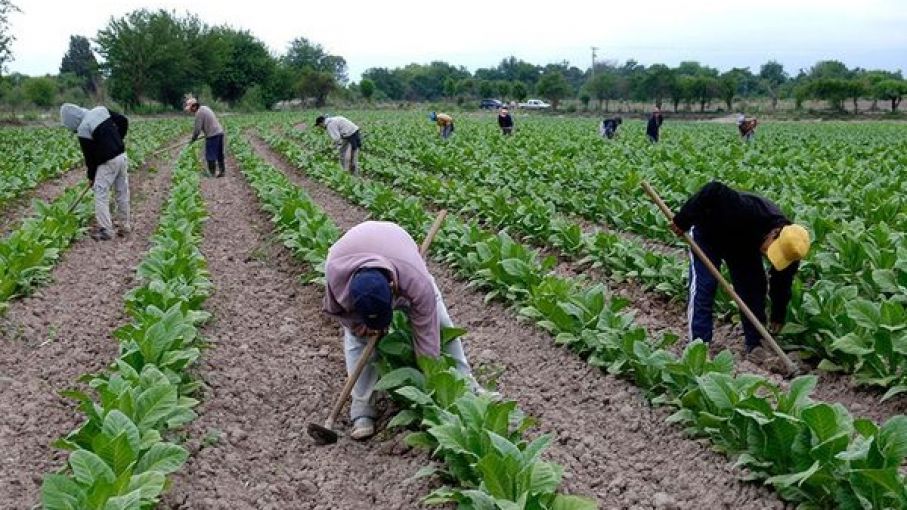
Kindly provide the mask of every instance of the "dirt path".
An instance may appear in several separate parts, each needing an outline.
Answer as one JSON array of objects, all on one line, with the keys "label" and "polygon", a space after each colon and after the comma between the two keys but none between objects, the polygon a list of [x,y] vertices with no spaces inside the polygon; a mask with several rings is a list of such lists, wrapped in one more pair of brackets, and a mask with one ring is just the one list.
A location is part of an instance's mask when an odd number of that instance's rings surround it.
[{"label": "dirt path", "polygon": [[32,296],[11,302],[7,314],[0,319],[0,508],[28,508],[37,500],[42,474],[60,466],[65,458],[64,453],[49,446],[52,441],[76,427],[81,421],[70,401],[58,396],[58,391],[76,386],[76,379],[82,374],[102,369],[117,356],[117,343],[111,336],[112,331],[124,323],[123,297],[135,284],[135,268],[145,254],[170,185],[170,164],[162,164],[158,172],[134,171],[130,176],[133,233],[127,238],[98,243],[86,236],[72,245],[52,272],[53,282],[35,292]]},{"label": "dirt path", "polygon": [[[469,289],[446,268],[432,262],[430,267],[438,282],[454,320],[469,330],[466,347],[475,370],[479,374],[505,369],[498,380],[502,393],[517,400],[523,409],[539,419],[541,431],[555,434],[556,439],[547,457],[564,465],[567,474],[564,485],[566,491],[594,496],[603,507],[718,508],[780,508],[784,505],[768,488],[738,481],[739,473],[726,458],[710,451],[705,444],[685,438],[680,430],[665,423],[666,411],[652,409],[633,385],[604,374],[564,349],[554,345],[550,336],[515,319],[513,312],[496,303],[485,304],[481,295]],[[367,212],[351,205],[333,192],[301,175],[259,140],[252,140],[256,148],[274,166],[282,169],[296,182],[304,187],[312,197],[341,228],[346,229],[366,218]]]},{"label": "dirt path", "polygon": [[69,170],[59,176],[41,183],[21,197],[11,201],[0,209],[0,235],[4,236],[19,226],[22,220],[32,214],[34,210],[32,206],[33,200],[50,201],[57,197],[68,187],[85,180],[85,168],[80,166]]},{"label": "dirt path", "polygon": [[[345,379],[341,339],[338,326],[321,314],[322,288],[300,284],[298,277],[302,270],[279,243],[274,243],[269,220],[258,210],[258,201],[231,159],[225,178],[202,180],[202,190],[210,217],[205,225],[202,250],[207,259],[216,293],[205,303],[214,320],[203,331],[213,348],[204,351],[200,372],[207,386],[199,411],[200,417],[191,425],[189,446],[193,457],[175,477],[164,507],[187,509],[413,509],[430,490],[427,480],[408,481],[427,461],[427,455],[404,446],[401,437],[378,437],[365,444],[345,439],[332,446],[315,446],[304,431],[309,420],[321,422]],[[337,427],[346,430],[349,424],[344,419]]]}]

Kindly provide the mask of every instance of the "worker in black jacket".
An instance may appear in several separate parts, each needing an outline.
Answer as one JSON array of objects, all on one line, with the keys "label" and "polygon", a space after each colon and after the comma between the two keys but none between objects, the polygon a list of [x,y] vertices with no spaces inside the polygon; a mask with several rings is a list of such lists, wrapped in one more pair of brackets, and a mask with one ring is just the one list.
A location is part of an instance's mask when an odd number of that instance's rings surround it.
[{"label": "worker in black jacket", "polygon": [[649,116],[647,123],[646,132],[648,138],[651,143],[657,143],[659,140],[660,132],[660,128],[663,122],[663,116],[659,108],[655,108]]},{"label": "worker in black jacket", "polygon": [[92,187],[95,195],[95,211],[98,227],[90,236],[97,240],[110,240],[114,233],[114,227],[111,219],[109,205],[109,193],[112,186],[116,195],[117,213],[121,221],[116,233],[121,236],[128,234],[130,227],[128,172],[128,162],[125,152],[124,139],[128,131],[128,118],[101,106],[89,110],[70,103],[62,104],[60,112],[62,124],[77,135],[85,161],[89,183]]},{"label": "worker in black jacket", "polygon": [[616,136],[618,127],[622,124],[622,118],[619,116],[615,117],[609,118],[603,120],[600,126],[599,132],[600,136],[604,137],[608,139],[612,139]]},{"label": "worker in black jacket", "polygon": [[[770,295],[772,308],[770,329],[777,332],[784,323],[791,294],[791,285],[800,261],[807,255],[810,245],[809,235],[804,227],[792,223],[774,203],[760,196],[735,190],[713,180],[688,200],[675,217],[671,229],[679,235],[687,231],[716,267],[720,268],[722,261],[727,263],[734,289],[761,322],[765,324],[766,292]],[[713,304],[718,282],[702,262],[691,253],[690,283],[688,311],[689,339],[712,340],[713,320]],[[765,356],[757,329],[744,317],[743,325],[747,355],[757,359]],[[764,254],[771,263],[768,281],[762,259]]]},{"label": "worker in black jacket", "polygon": [[513,130],[514,124],[513,119],[507,108],[501,108],[498,117],[497,116],[498,123],[503,135],[511,135]]}]

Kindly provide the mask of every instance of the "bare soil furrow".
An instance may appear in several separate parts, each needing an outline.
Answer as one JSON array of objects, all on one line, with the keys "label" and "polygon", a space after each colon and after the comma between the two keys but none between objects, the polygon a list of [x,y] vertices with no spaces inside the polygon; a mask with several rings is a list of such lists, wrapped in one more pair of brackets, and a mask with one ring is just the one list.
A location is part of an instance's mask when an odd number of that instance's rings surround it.
[{"label": "bare soil furrow", "polygon": [[49,447],[52,441],[79,425],[80,418],[72,402],[59,396],[59,391],[76,386],[79,375],[102,369],[117,356],[117,343],[111,333],[126,321],[122,298],[135,284],[135,269],[147,251],[170,186],[170,164],[162,164],[156,172],[139,171],[130,174],[133,233],[128,237],[99,243],[86,236],[72,245],[52,271],[52,282],[28,297],[11,302],[6,315],[0,319],[0,508],[30,508],[37,500],[43,473],[61,466],[66,453]]},{"label": "bare soil furrow", "polygon": [[[211,345],[204,353],[199,375],[206,382],[198,419],[190,426],[187,445],[193,454],[185,467],[173,477],[173,489],[165,496],[165,507],[187,509],[413,509],[431,489],[428,480],[409,480],[428,460],[427,456],[402,444],[403,435],[380,435],[366,444],[343,438],[332,446],[315,446],[304,430],[309,421],[322,422],[346,377],[340,328],[321,313],[322,287],[301,284],[298,277],[303,270],[274,238],[268,218],[260,212],[257,199],[231,159],[226,177],[202,179],[202,191],[209,215],[203,231],[202,251],[207,259],[215,292],[205,305],[214,318],[202,331]],[[349,426],[344,418],[337,426],[344,430]]]}]

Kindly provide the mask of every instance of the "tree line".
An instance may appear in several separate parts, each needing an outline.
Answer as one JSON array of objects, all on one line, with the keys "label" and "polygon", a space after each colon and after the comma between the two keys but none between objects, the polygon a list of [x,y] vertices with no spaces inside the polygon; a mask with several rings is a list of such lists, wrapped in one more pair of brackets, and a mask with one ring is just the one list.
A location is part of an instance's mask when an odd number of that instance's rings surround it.
[{"label": "tree line", "polygon": [[849,101],[856,112],[860,98],[881,101],[895,112],[907,90],[902,73],[849,67],[836,60],[821,61],[791,76],[777,61],[768,61],[756,71],[739,67],[724,72],[691,60],[672,67],[662,64],[643,65],[636,61],[596,63],[592,68],[581,69],[565,61],[540,66],[512,56],[502,59],[497,66],[470,70],[442,61],[393,68],[377,67],[366,70],[358,83],[349,83],[345,58],[330,54],[319,44],[301,36],[292,40],[282,54],[273,54],[263,42],[248,31],[226,26],[209,26],[192,13],[181,16],[169,11],[141,9],[111,20],[91,39],[83,35],[71,35],[68,51],[62,57],[59,75],[42,77],[2,76],[3,66],[11,57],[7,15],[17,9],[9,0],[0,0],[0,99],[14,108],[31,104],[44,108],[62,100],[84,103],[112,98],[127,109],[140,109],[150,104],[177,109],[187,91],[198,93],[203,101],[218,100],[236,108],[254,110],[270,108],[279,101],[301,98],[323,106],[330,95],[344,100],[435,101],[464,101],[484,98],[522,101],[533,95],[550,101],[555,110],[563,100],[579,100],[587,109],[593,101],[599,110],[609,111],[613,102],[650,102],[663,109],[699,111],[716,108],[732,110],[735,99],[769,98],[773,110],[781,99],[792,99],[798,108],[808,99],[825,100],[832,109],[845,110]]}]

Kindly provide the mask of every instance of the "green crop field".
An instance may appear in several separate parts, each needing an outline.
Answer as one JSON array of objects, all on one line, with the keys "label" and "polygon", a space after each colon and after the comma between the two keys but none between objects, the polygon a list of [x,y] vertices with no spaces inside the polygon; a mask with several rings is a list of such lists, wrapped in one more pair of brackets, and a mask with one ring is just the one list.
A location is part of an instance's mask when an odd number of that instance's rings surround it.
[{"label": "green crop field", "polygon": [[[185,127],[173,120],[139,121],[127,140],[136,180],[147,195],[133,213],[147,222],[146,235],[96,261],[110,280],[97,284],[75,260],[92,260],[95,244],[83,235],[92,213],[88,204],[66,213],[77,192],[68,186],[0,242],[0,302],[4,303],[0,408],[12,425],[0,429],[0,490],[0,507],[61,509],[166,508],[401,508],[448,504],[464,509],[696,508],[701,507],[907,509],[907,238],[907,124],[894,122],[764,122],[753,142],[743,143],[732,123],[666,121],[658,145],[647,142],[643,121],[626,120],[614,141],[599,138],[596,119],[517,113],[514,136],[501,137],[493,114],[455,113],[456,131],[445,141],[421,111],[347,111],[364,135],[359,176],[343,171],[327,134],[312,127],[317,112],[224,116],[229,156],[226,178],[204,177],[198,147],[157,155],[150,151],[185,139]],[[416,360],[407,318],[400,313],[379,346],[380,390],[390,395],[374,441],[318,447],[300,430],[326,416],[330,398],[343,382],[342,339],[321,312],[327,250],[349,226],[367,218],[397,222],[419,240],[442,208],[449,214],[431,249],[431,267],[458,327],[444,330],[444,342],[462,336],[481,382],[496,387],[502,398],[474,394],[446,357]],[[685,339],[688,253],[640,185],[649,181],[673,209],[712,179],[766,196],[811,232],[812,250],[796,276],[787,321],[777,339],[805,372],[789,379],[740,358],[743,340],[735,305],[724,295],[718,301],[719,350]],[[0,203],[21,200],[71,172],[83,172],[75,145],[55,129],[0,130],[0,147],[12,156],[0,164]],[[362,483],[352,494],[337,484],[351,476]],[[51,141],[66,150],[48,152]]]}]

